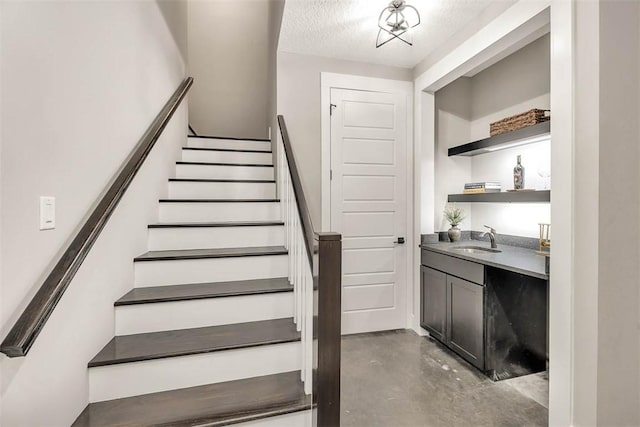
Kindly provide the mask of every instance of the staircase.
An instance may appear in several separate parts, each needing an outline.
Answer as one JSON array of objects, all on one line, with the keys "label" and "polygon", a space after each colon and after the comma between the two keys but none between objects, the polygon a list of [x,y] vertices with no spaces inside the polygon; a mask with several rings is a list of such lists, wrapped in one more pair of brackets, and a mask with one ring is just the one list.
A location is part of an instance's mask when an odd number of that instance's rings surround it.
[{"label": "staircase", "polygon": [[211,426],[243,423],[253,426],[309,426],[311,402],[304,383],[305,349],[301,341],[301,326],[296,324],[296,294],[288,278],[291,272],[281,205],[276,195],[276,182],[270,141],[190,137],[176,168],[176,176],[168,181],[168,198],[159,201],[159,223],[148,225],[148,251],[134,259],[134,288],[114,303],[116,336],[89,362],[89,404],[76,420],[74,426],[140,425]]}]

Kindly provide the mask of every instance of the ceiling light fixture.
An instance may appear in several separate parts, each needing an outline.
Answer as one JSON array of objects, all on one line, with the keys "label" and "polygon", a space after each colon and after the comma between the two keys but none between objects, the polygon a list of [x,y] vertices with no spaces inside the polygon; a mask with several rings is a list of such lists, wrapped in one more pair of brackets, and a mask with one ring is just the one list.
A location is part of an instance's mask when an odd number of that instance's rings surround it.
[{"label": "ceiling light fixture", "polygon": [[378,24],[379,30],[376,43],[376,48],[380,47],[392,40],[398,39],[411,46],[413,45],[411,38],[410,29],[415,27],[420,24],[420,16],[415,6],[407,5],[405,0],[392,0],[387,7],[383,9],[379,17]]}]

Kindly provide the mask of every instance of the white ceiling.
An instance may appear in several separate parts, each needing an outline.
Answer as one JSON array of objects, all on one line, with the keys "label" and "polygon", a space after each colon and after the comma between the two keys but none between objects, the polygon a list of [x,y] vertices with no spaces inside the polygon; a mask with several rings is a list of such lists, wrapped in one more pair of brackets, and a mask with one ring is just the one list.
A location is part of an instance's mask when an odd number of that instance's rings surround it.
[{"label": "white ceiling", "polygon": [[375,47],[378,30],[377,23],[379,15],[383,8],[389,4],[389,0],[286,0],[279,43],[279,51],[290,52],[411,68],[472,22],[485,10],[501,10],[500,4],[513,3],[513,0],[408,0],[407,3],[417,7],[421,16],[421,24],[413,30],[413,47],[409,46],[397,40],[392,41],[378,49]]}]

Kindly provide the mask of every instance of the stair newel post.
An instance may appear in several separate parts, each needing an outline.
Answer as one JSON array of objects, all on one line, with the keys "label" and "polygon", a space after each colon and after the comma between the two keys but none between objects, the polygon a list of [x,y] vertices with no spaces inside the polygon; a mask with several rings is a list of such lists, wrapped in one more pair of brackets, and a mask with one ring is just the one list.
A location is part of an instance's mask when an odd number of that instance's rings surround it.
[{"label": "stair newel post", "polygon": [[317,264],[313,269],[317,279],[317,288],[314,292],[315,303],[314,312],[317,308],[317,326],[315,338],[317,338],[317,359],[313,361],[317,372],[315,379],[313,400],[317,405],[317,419],[314,419],[314,426],[331,427],[340,425],[340,366],[341,342],[341,312],[342,248],[341,235],[337,233],[316,233],[316,241],[318,245],[318,256],[313,258]]}]

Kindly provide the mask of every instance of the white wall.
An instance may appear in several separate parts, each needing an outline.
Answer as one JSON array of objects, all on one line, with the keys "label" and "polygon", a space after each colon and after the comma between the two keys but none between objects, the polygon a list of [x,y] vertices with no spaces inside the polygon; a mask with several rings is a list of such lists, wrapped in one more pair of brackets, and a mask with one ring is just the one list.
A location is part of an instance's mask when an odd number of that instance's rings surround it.
[{"label": "white wall", "polygon": [[184,0],[156,0],[159,8],[174,40],[175,44],[178,49],[184,64],[188,66],[188,34],[187,30],[188,18],[188,1]]},{"label": "white wall", "polygon": [[[447,148],[488,137],[491,122],[535,108],[548,109],[550,101],[549,92],[549,65],[550,55],[548,34],[472,77],[463,77],[436,92],[435,215],[436,230],[446,230],[448,225],[441,215],[449,193],[461,193],[464,182],[500,181],[504,190],[513,188],[513,168],[518,154],[522,154],[522,161],[525,168],[525,183],[527,188],[544,189],[544,181],[538,174],[538,168],[550,170],[550,143],[547,141],[471,157],[447,157]],[[497,229],[498,233],[531,237],[538,237],[538,222],[550,222],[550,204],[460,204],[470,217],[463,227],[483,231],[485,223]]]},{"label": "white wall", "polygon": [[416,78],[442,59],[448,54],[465,42],[471,37],[492,21],[499,15],[515,4],[518,0],[501,0],[490,4],[477,16],[463,28],[456,33],[444,43],[432,51],[413,68],[413,77]]},{"label": "white wall", "polygon": [[[186,22],[173,16],[167,20],[168,7],[160,8],[156,2],[140,1],[114,2],[36,1],[28,2],[2,2],[0,27],[2,75],[1,80],[2,101],[0,116],[2,124],[0,178],[1,290],[0,335],[5,336],[106,185],[185,75],[185,64],[175,37],[186,32]],[[147,224],[156,220],[157,200],[166,190],[166,181],[186,134],[186,106],[178,110],[47,323],[26,357],[10,359],[0,355],[2,410],[1,426],[69,426],[88,402],[87,363],[114,334],[113,302],[133,286],[132,258],[146,250]],[[49,231],[38,231],[38,196],[56,196],[57,228]]]},{"label": "white wall", "polygon": [[[583,310],[576,310],[574,325],[574,336],[581,355],[574,360],[574,370],[581,374],[574,376],[573,397],[575,415],[574,426],[597,425],[598,318],[595,314],[598,310],[598,254],[599,237],[597,232],[599,213],[595,193],[599,187],[599,175],[593,172],[599,169],[599,108],[599,86],[593,83],[599,81],[599,51],[593,47],[598,45],[598,4],[594,2],[578,2],[576,6],[576,23],[575,38],[576,53],[575,62],[576,66],[575,79],[576,94],[575,111],[575,146],[574,162],[576,166],[574,192],[575,211],[581,213],[573,218],[573,243],[575,258],[579,263],[579,268],[575,268],[575,283],[579,284],[573,291],[574,304]],[[554,197],[562,193],[554,192]]]},{"label": "white wall", "polygon": [[[271,128],[272,137],[275,141],[275,136],[279,130],[277,122],[277,52],[283,13],[284,9],[284,0],[270,0],[269,19],[269,88],[268,100],[269,102],[267,116],[268,123]],[[277,157],[274,152],[274,163]],[[275,152],[275,143],[273,148]]]},{"label": "white wall", "polygon": [[[4,291],[3,280],[1,272],[3,271],[3,255],[2,257],[3,239],[2,225],[3,223],[3,194],[1,182],[1,178],[3,174],[2,148],[3,144],[3,121],[2,106],[4,97],[2,84],[3,78],[3,69],[1,61],[1,48],[3,41],[2,31],[0,29],[0,319],[4,319],[5,317],[2,301],[4,301]],[[2,420],[4,411],[3,408],[4,382],[2,372],[2,368],[0,365],[0,420]],[[3,22],[3,7],[0,2],[0,22]]]},{"label": "white wall", "polygon": [[189,120],[198,134],[205,135],[256,138],[267,138],[271,121],[269,117],[270,65],[270,37],[277,37],[277,32],[270,32],[270,10],[273,2],[267,0],[189,0],[188,15],[188,33],[189,73],[195,78],[189,101]]},{"label": "white wall", "polygon": [[278,113],[284,116],[295,155],[299,166],[305,192],[315,227],[319,230],[321,225],[321,157],[320,72],[329,72],[407,81],[413,80],[410,69],[369,64],[343,60],[282,52],[278,52],[278,73],[277,77]]},{"label": "white wall", "polygon": [[600,2],[599,39],[600,72],[599,85],[599,171],[599,216],[598,321],[598,385],[597,424],[615,426],[640,425],[640,372],[638,362],[640,358],[640,332],[638,296],[640,292],[640,281],[637,264],[640,257],[640,200],[637,188],[640,178],[638,163],[640,159],[640,97],[640,3],[632,1],[620,2]]},{"label": "white wall", "polygon": [[[471,181],[471,161],[469,157],[458,156],[448,157],[448,148],[459,145],[464,141],[470,141],[471,98],[471,79],[462,77],[436,93],[435,100],[435,106],[436,116],[435,121],[436,141],[434,157],[435,161],[435,210],[434,214],[436,231],[448,230],[449,226],[444,217],[443,212],[447,203],[448,194],[460,193],[463,184]],[[465,220],[459,227],[464,230],[468,230],[471,225],[471,205],[467,203],[461,203],[456,205],[464,210],[467,216]],[[429,185],[423,181],[422,185]]]},{"label": "white wall", "polygon": [[526,111],[532,108],[548,109],[550,104],[550,36],[547,34],[485,70],[473,76],[472,81],[471,108],[471,139],[475,140],[489,137],[489,124],[506,117]]},{"label": "white wall", "polygon": [[575,142],[573,161],[575,173],[573,198],[575,207],[572,229],[573,235],[575,282],[573,289],[574,335],[573,385],[574,425],[640,426],[640,303],[640,285],[638,272],[640,229],[640,198],[636,187],[640,179],[637,166],[640,156],[640,83],[637,77],[640,73],[640,8],[637,2],[578,2],[576,10]]},{"label": "white wall", "polygon": [[[471,169],[472,182],[491,181],[501,182],[503,190],[513,188],[513,168],[516,163],[517,155],[522,155],[522,163],[525,168],[525,187],[539,190],[544,189],[545,182],[537,173],[539,167],[550,171],[550,141],[545,141],[486,154],[473,157]],[[537,238],[539,234],[539,223],[550,223],[550,207],[549,203],[512,203],[508,204],[471,204],[471,230],[484,230],[484,225],[493,226],[499,233]]]}]

